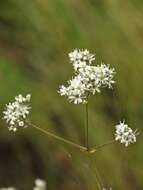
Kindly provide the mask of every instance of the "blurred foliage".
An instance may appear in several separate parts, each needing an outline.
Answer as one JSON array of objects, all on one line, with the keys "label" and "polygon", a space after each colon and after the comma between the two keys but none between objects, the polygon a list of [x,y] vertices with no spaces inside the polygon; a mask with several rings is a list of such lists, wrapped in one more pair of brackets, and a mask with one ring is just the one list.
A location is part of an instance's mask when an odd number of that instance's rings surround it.
[{"label": "blurred foliage", "polygon": [[141,144],[142,134],[143,110],[143,25],[143,2],[140,0],[122,0],[118,1],[112,0],[27,0],[1,0],[0,5],[0,79],[1,83],[0,88],[0,102],[1,108],[16,95],[20,93],[26,94],[30,92],[32,95],[32,107],[31,120],[42,128],[48,129],[58,134],[81,144],[84,144],[84,107],[72,105],[57,94],[58,86],[72,76],[72,68],[68,61],[68,52],[75,48],[86,48],[96,53],[98,62],[102,60],[115,67],[117,73],[116,78],[117,82],[113,91],[106,90],[90,99],[90,139],[91,147],[105,142],[113,138],[114,125],[121,119],[125,119],[134,129],[139,128],[140,132],[137,143],[129,148],[125,148],[120,145],[114,145],[107,147],[100,152],[91,156],[89,166],[87,156],[70,147],[59,143],[37,132],[30,128],[20,131],[14,135],[8,132],[3,120],[1,120],[0,147],[0,182],[1,186],[14,185],[22,190],[29,190],[33,185],[33,181],[37,176],[46,179],[49,190],[87,190],[88,186],[92,190],[97,189],[96,179],[95,181],[96,165],[105,186],[110,186],[114,189],[139,190],[143,189],[143,170],[142,166],[143,158],[143,149]]}]

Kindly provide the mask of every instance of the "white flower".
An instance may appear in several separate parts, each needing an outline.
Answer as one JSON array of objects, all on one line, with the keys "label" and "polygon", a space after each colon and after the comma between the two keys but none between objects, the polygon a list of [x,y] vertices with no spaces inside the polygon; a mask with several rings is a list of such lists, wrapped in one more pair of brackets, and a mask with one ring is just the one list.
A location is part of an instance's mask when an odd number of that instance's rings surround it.
[{"label": "white flower", "polygon": [[112,84],[116,83],[115,82],[113,79],[114,78],[115,70],[116,69],[112,68],[110,69],[109,65],[103,64],[99,65],[98,65],[96,69],[97,69],[97,76],[99,77],[97,77],[99,81],[103,87],[107,87],[112,88]]},{"label": "white flower", "polygon": [[72,79],[73,80],[68,81],[69,86],[67,87],[66,87],[62,85],[59,91],[60,94],[62,95],[66,95],[68,98],[70,102],[74,102],[74,104],[78,104],[84,102],[86,97],[85,94],[85,84],[84,84],[80,75],[76,75],[78,76],[74,76],[76,77]]},{"label": "white flower", "polygon": [[73,52],[69,53],[69,57],[70,61],[73,65],[74,69],[77,71],[79,68],[87,66],[85,65],[87,64],[91,64],[94,59],[95,59],[95,55],[90,53],[89,51],[85,49],[86,50],[81,50],[75,49]]},{"label": "white flower", "polygon": [[81,68],[79,69],[79,73],[83,79],[86,85],[86,90],[92,93],[93,94],[95,94],[95,92],[100,92],[100,88],[106,87],[111,88],[113,83],[114,83],[113,76],[114,78],[114,69],[110,69],[109,66],[110,65],[100,64],[102,65],[95,66],[91,66],[87,65],[85,68]]},{"label": "white flower", "polygon": [[62,97],[63,95],[67,96],[69,101],[75,103],[73,104],[86,103],[87,101],[87,97],[90,93],[94,95],[96,92],[100,92],[102,87],[106,87],[111,88],[113,83],[115,83],[113,79],[115,73],[114,68],[110,68],[109,65],[101,64],[102,65],[92,66],[90,65],[94,59],[95,59],[93,54],[92,54],[87,50],[77,50],[77,49],[72,52],[69,55],[70,60],[72,63],[76,72],[75,71],[75,76],[72,80],[68,81],[68,86],[66,87],[62,85],[60,88],[59,93],[60,93]]},{"label": "white flower", "polygon": [[31,95],[29,94],[25,96],[27,97],[23,97],[21,94],[15,97],[15,101],[6,105],[6,108],[4,112],[3,111],[4,115],[4,118],[9,125],[8,127],[10,131],[18,131],[16,130],[20,127],[26,127],[26,125],[25,121],[27,117],[29,114],[29,110],[30,108],[28,104],[29,104],[31,97]]},{"label": "white flower", "polygon": [[129,144],[134,143],[136,142],[136,136],[138,135],[137,130],[133,131],[129,126],[128,128],[128,125],[123,122],[120,122],[119,124],[115,126],[116,130],[115,135],[115,140],[117,141],[121,141],[119,142],[125,144],[126,148]]},{"label": "white flower", "polygon": [[22,103],[27,102],[29,102],[31,98],[31,94],[27,94],[26,97],[23,97],[20,93],[19,95],[15,97],[16,102]]},{"label": "white flower", "polygon": [[34,186],[33,190],[46,190],[46,186],[47,186],[45,181],[41,179],[36,179],[35,182],[35,188]]},{"label": "white flower", "polygon": [[68,89],[63,85],[61,85],[59,92],[61,95],[61,96],[66,95],[68,95]]}]

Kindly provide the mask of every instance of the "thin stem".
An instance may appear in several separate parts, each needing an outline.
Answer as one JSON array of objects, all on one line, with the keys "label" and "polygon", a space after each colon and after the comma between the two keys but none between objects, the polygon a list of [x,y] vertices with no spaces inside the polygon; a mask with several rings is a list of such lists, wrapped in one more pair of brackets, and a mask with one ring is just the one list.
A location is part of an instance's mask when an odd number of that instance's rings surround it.
[{"label": "thin stem", "polygon": [[103,184],[101,178],[101,177],[97,168],[95,161],[94,161],[95,175],[95,176],[97,183],[99,189],[102,190],[103,189],[102,186],[103,188]]},{"label": "thin stem", "polygon": [[77,148],[83,151],[86,151],[87,150],[86,147],[80,145],[73,142],[62,137],[56,135],[48,131],[38,127],[38,126],[35,125],[31,123],[28,123],[28,125],[34,128],[47,135],[50,137],[51,137],[57,140],[65,143]]},{"label": "thin stem", "polygon": [[[90,153],[90,151],[88,151],[87,154],[87,159],[88,167],[89,171],[87,171],[87,176],[89,172],[90,174],[90,172],[94,167],[94,175],[97,186],[99,190],[102,190],[102,185],[103,187],[102,183],[98,170],[95,164],[95,158],[94,161],[94,165],[93,165]],[[92,189],[89,187],[88,187],[88,190]]]},{"label": "thin stem", "polygon": [[86,121],[85,123],[86,137],[86,146],[88,152],[89,149],[89,123],[88,118],[89,120],[88,116],[89,118],[88,109],[88,99],[87,97],[87,102],[85,106],[85,115],[86,113],[85,117]]},{"label": "thin stem", "polygon": [[101,149],[107,146],[115,143],[115,140],[111,140],[111,141],[105,143],[98,146],[95,147],[97,148],[90,150],[90,153],[93,153],[100,150]]}]

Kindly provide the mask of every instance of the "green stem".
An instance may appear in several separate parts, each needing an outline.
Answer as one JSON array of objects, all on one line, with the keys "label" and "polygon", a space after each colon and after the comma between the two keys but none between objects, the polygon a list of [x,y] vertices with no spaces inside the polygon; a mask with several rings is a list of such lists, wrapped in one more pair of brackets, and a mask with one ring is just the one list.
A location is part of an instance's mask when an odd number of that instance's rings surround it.
[{"label": "green stem", "polygon": [[89,150],[89,122],[88,118],[89,120],[88,107],[88,99],[87,97],[87,102],[85,106],[85,111],[86,111],[85,115],[86,114],[85,116],[86,120],[85,124],[86,136],[86,147],[88,152]]},{"label": "green stem", "polygon": [[115,143],[115,140],[110,140],[112,141],[109,141],[103,144],[96,146],[95,149],[90,150],[90,153],[94,153],[107,146]]},{"label": "green stem", "polygon": [[28,123],[28,125],[32,127],[45,134],[48,135],[48,136],[60,141],[70,145],[79,149],[83,151],[86,151],[87,150],[86,147],[80,145],[73,142],[62,137],[56,135],[48,131],[38,127],[38,126],[35,125],[31,123]]}]

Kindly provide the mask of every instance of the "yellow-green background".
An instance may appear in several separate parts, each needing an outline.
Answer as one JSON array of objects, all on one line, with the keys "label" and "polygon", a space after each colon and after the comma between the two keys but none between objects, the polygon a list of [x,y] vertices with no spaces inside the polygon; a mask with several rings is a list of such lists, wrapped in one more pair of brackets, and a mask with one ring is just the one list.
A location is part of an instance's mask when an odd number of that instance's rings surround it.
[{"label": "yellow-green background", "polygon": [[69,104],[64,97],[60,97],[57,92],[59,85],[64,83],[71,78],[73,72],[72,67],[68,60],[68,53],[75,48],[86,48],[96,53],[98,62],[102,60],[106,63],[112,65],[116,70],[116,83],[113,91],[108,90],[104,90],[90,99],[90,145],[92,146],[101,144],[112,139],[114,131],[114,125],[121,120],[125,119],[133,129],[139,128],[140,133],[136,144],[126,148],[118,143],[105,148],[97,153],[91,156],[89,161],[86,155],[71,147],[58,142],[50,138],[31,128],[21,130],[15,134],[8,132],[5,122],[1,119],[0,136],[0,186],[5,186],[12,185],[17,187],[22,190],[29,190],[32,188],[34,179],[38,177],[45,179],[47,182],[49,190],[94,190],[98,189],[95,176],[97,167],[103,183],[106,187],[111,187],[115,190],[143,190],[143,144],[142,140],[143,114],[143,0],[0,0],[0,106],[1,113],[6,103],[13,100],[14,96],[20,93],[24,94],[28,93],[32,93],[32,101],[31,120],[42,128],[49,130],[74,141],[81,144],[84,144],[84,105],[75,105]]}]

